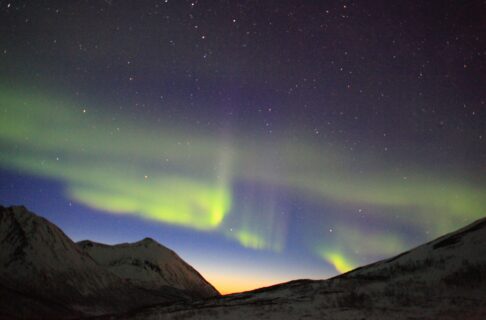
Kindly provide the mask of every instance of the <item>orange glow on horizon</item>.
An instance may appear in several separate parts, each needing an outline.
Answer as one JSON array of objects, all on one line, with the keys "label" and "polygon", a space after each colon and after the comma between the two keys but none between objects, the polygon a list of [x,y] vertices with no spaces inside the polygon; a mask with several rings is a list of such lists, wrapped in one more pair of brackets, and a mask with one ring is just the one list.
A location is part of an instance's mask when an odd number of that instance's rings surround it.
[{"label": "orange glow on horizon", "polygon": [[236,277],[233,275],[226,275],[206,273],[204,278],[208,281],[223,295],[248,291],[277,284],[282,282],[286,282],[286,280],[279,281],[274,279],[265,279],[242,277]]}]

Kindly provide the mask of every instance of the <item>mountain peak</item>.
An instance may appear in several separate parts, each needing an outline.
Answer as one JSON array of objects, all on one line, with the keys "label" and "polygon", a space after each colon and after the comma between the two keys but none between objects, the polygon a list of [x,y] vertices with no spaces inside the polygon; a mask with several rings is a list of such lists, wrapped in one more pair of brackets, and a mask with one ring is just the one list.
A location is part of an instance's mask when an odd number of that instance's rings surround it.
[{"label": "mountain peak", "polygon": [[38,216],[28,210],[25,206],[21,205],[14,205],[5,207],[0,205],[0,212],[7,214],[11,214],[16,217],[25,216],[29,216],[38,217]]},{"label": "mountain peak", "polygon": [[410,250],[400,255],[371,264],[327,280],[298,280],[252,291],[224,296],[217,299],[208,299],[195,303],[191,302],[174,306],[161,305],[134,312],[118,318],[127,320],[144,319],[240,319],[343,319],[439,319],[443,320],[470,319],[486,319],[486,219],[483,218],[465,227]]},{"label": "mountain peak", "polygon": [[85,240],[75,243],[55,225],[43,217],[33,214],[25,206],[16,206],[6,207],[0,206],[0,319],[5,314],[17,315],[19,305],[27,318],[41,314],[48,318],[62,318],[61,314],[77,317],[124,311],[146,305],[184,300],[190,298],[203,298],[219,294],[203,277],[172,251],[150,238],[145,238],[139,242],[110,245]]},{"label": "mountain peak", "polygon": [[[112,245],[102,243],[94,241],[88,239],[79,241],[78,240],[77,245],[84,249],[84,248],[99,247],[121,247],[142,246],[150,246],[155,245],[161,247],[165,247],[155,240],[149,237],[147,237],[143,239],[135,242],[123,243],[116,244]],[[171,250],[167,248],[165,249],[169,250]]]},{"label": "mountain peak", "polygon": [[161,244],[159,243],[155,240],[149,237],[145,237],[145,238],[137,242],[138,243],[148,245],[154,244],[159,245]]},{"label": "mountain peak", "polygon": [[147,237],[139,241],[132,243],[125,243],[110,245],[94,243],[88,240],[77,243],[81,248],[95,260],[98,264],[107,268],[122,279],[144,285],[151,288],[160,288],[169,286],[186,292],[188,296],[199,297],[206,297],[219,295],[218,291],[209,283],[192,267],[181,258],[172,250],[162,245],[150,237]]}]

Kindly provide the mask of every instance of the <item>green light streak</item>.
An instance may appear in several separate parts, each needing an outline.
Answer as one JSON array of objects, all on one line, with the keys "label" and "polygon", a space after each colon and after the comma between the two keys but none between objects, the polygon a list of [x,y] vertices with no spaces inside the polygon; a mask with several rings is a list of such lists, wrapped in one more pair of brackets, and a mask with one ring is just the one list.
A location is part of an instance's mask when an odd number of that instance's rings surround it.
[{"label": "green light streak", "polygon": [[[285,247],[288,221],[276,208],[277,199],[269,195],[236,201],[233,191],[234,184],[243,181],[266,186],[271,190],[283,189],[316,204],[354,205],[381,207],[378,213],[386,220],[392,208],[407,212],[408,223],[418,229],[425,219],[434,221],[430,235],[437,235],[486,214],[486,190],[482,184],[435,174],[418,165],[400,174],[387,169],[380,171],[367,169],[366,164],[373,162],[373,168],[387,168],[388,163],[364,158],[360,173],[355,173],[346,153],[313,145],[304,139],[294,140],[284,136],[274,137],[271,141],[257,140],[250,135],[232,137],[229,133],[217,134],[194,129],[187,124],[175,127],[173,123],[129,120],[122,114],[103,114],[99,108],[68,99],[61,99],[39,92],[0,87],[0,166],[9,169],[17,169],[27,173],[57,180],[63,183],[68,197],[90,207],[112,213],[136,215],[145,219],[201,230],[212,230],[233,239],[245,247],[254,249],[280,251]],[[366,254],[388,254],[405,245],[398,240],[375,237],[362,242],[352,236],[358,231],[346,224],[343,228],[351,230],[329,249],[330,254],[319,250],[315,252],[341,270],[353,265],[354,257],[350,249],[356,242],[369,244],[359,249]],[[314,243],[320,243],[321,239],[313,239]]]},{"label": "green light streak", "polygon": [[[1,96],[0,141],[2,149],[8,150],[0,159],[0,163],[3,167],[20,169],[30,173],[56,179],[66,184],[67,195],[72,199],[94,208],[115,213],[134,214],[146,219],[203,230],[217,229],[231,208],[230,176],[227,171],[229,155],[219,160],[208,152],[201,152],[205,141],[195,141],[189,149],[186,143],[180,143],[182,135],[174,134],[169,130],[154,133],[150,128],[143,132],[132,125],[122,125],[122,132],[112,125],[106,125],[106,117],[86,119],[83,109],[70,103],[35,95],[25,96],[19,93],[3,91]],[[215,164],[212,168],[198,165],[199,160]],[[198,157],[195,162],[189,159],[196,153]],[[190,174],[195,167],[198,171],[198,175]]]},{"label": "green light streak", "polygon": [[269,249],[266,242],[264,238],[257,234],[252,233],[248,231],[243,230],[239,230],[233,232],[227,233],[228,236],[237,240],[245,247],[248,248],[260,250],[265,249]]},{"label": "green light streak", "polygon": [[338,272],[343,273],[347,272],[355,268],[356,264],[350,261],[344,256],[338,252],[325,250],[320,252],[319,251],[319,256],[334,267]]},{"label": "green light streak", "polygon": [[408,249],[405,241],[395,232],[386,232],[378,230],[365,230],[356,226],[341,224],[334,228],[332,233],[328,233],[325,238],[328,240],[324,243],[317,237],[308,237],[308,243],[323,243],[314,247],[314,253],[326,262],[330,264],[339,272],[343,273],[355,268],[362,264],[359,257],[390,257],[400,253]]}]

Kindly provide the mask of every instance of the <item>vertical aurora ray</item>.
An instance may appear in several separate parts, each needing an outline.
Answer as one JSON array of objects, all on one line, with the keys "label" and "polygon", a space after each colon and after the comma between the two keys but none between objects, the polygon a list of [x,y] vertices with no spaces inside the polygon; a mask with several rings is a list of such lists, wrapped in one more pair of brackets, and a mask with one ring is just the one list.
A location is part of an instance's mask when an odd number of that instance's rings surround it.
[{"label": "vertical aurora ray", "polygon": [[[19,93],[2,91],[2,99],[0,103],[3,113],[0,123],[0,140],[5,151],[0,161],[4,167],[20,169],[30,173],[55,179],[65,183],[67,196],[88,206],[114,213],[135,214],[147,219],[204,230],[214,230],[220,225],[231,206],[230,176],[225,163],[222,169],[199,165],[195,162],[188,164],[196,152],[197,159],[209,163],[215,163],[214,158],[204,146],[206,142],[200,140],[193,143],[194,147],[188,149],[185,144],[175,142],[170,130],[156,133],[152,128],[142,132],[134,125],[128,123],[121,128],[110,126],[105,116],[87,118],[83,109],[68,101],[61,101],[41,95],[24,95]],[[141,144],[142,139],[148,139],[151,143]],[[176,134],[176,138],[184,141],[184,136]],[[193,174],[193,170],[198,170],[197,175]],[[59,116],[51,118],[51,113]]]},{"label": "vertical aurora ray", "polygon": [[[329,3],[304,4],[293,1],[254,1],[250,7],[239,3],[167,1],[153,4],[136,1],[48,1],[0,1],[0,183],[1,205],[24,204],[57,223],[71,236],[109,242],[130,242],[149,236],[174,249],[199,270],[212,273],[226,291],[248,289],[300,278],[325,278],[358,266],[395,255],[486,216],[485,82],[481,1],[443,5],[421,1],[397,8],[387,1],[376,5]],[[454,25],[444,25],[443,17],[451,17]]]},{"label": "vertical aurora ray", "polygon": [[[40,92],[27,94],[21,89],[9,90],[2,88],[1,93],[0,143],[3,151],[0,160],[1,167],[19,169],[27,173],[57,180],[64,184],[67,197],[90,207],[116,214],[128,214],[154,221],[198,230],[211,231],[231,239],[250,249],[283,252],[286,247],[288,229],[293,227],[284,200],[287,194],[322,207],[329,204],[379,208],[377,218],[393,221],[390,211],[401,209],[403,220],[416,230],[421,230],[424,221],[435,221],[430,230],[434,235],[443,232],[467,219],[477,218],[485,213],[484,186],[432,174],[419,166],[412,172],[400,175],[388,171],[365,170],[358,174],[353,174],[346,154],[310,144],[294,143],[282,137],[259,141],[243,135],[232,135],[229,129],[221,133],[205,132],[190,128],[175,128],[165,123],[137,122],[126,120],[121,114],[116,125],[112,124],[109,116],[100,111],[95,114],[85,110],[83,104],[74,100],[54,98]],[[346,270],[358,262],[357,255],[374,256],[387,255],[396,252],[385,247],[389,241],[374,240],[367,233],[359,236],[369,240],[362,242],[351,235],[358,231],[349,221],[354,214],[342,213],[333,217],[341,224],[341,239],[323,247],[321,236],[306,240],[310,251],[329,262],[339,271]],[[314,226],[325,230],[327,215],[324,211],[315,217]],[[369,243],[369,248],[361,248],[358,254],[350,251],[357,243]],[[395,239],[396,248],[403,249],[408,245],[406,239]],[[387,168],[385,163],[377,166]]]},{"label": "vertical aurora ray", "polygon": [[361,265],[371,258],[375,260],[381,257],[390,257],[400,253],[407,249],[407,243],[405,235],[397,230],[377,228],[372,228],[362,225],[360,226],[349,223],[345,224],[341,223],[334,226],[330,229],[326,229],[321,225],[319,230],[314,230],[318,227],[315,225],[309,228],[315,231],[307,239],[309,246],[314,248],[315,254],[326,262],[334,267],[336,271],[341,273],[349,271]]},{"label": "vertical aurora ray", "polygon": [[281,213],[286,209],[284,205],[286,202],[279,198],[277,191],[272,187],[259,184],[246,182],[235,187],[239,196],[235,201],[233,210],[227,217],[223,226],[225,235],[230,238],[237,240],[243,246],[247,248],[259,250],[268,250],[280,252],[284,249],[288,224],[288,218]]},{"label": "vertical aurora ray", "polygon": [[333,268],[340,273],[344,273],[349,271],[356,267],[356,263],[348,260],[345,256],[338,252],[334,251],[332,250],[334,249],[327,249],[325,248],[318,251],[318,255],[325,261],[329,264],[332,265]]}]

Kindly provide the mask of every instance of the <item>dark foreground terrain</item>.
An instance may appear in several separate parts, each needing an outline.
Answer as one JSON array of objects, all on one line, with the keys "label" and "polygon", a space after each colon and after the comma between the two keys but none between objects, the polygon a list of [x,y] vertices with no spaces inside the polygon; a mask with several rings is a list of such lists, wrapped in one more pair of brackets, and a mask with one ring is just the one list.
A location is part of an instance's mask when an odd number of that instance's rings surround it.
[{"label": "dark foreground terrain", "polygon": [[0,319],[40,318],[51,319],[84,318],[107,319],[361,319],[486,319],[486,219],[479,220],[459,230],[392,258],[359,268],[334,278],[319,281],[299,280],[249,292],[222,296],[191,267],[170,250],[150,239],[145,239],[137,243],[109,246],[88,241],[74,243],[59,229],[48,221],[29,212],[23,207],[0,208]]},{"label": "dark foreground terrain", "polygon": [[123,312],[144,306],[160,303],[198,299],[219,295],[216,289],[173,251],[148,238],[135,243],[123,244],[112,246],[86,241],[75,243],[70,239],[57,227],[45,219],[30,212],[24,207],[20,206],[6,208],[0,206],[0,318],[5,319],[27,318],[64,319]]},{"label": "dark foreground terrain", "polygon": [[354,319],[486,319],[486,219],[482,219],[464,228],[392,258],[359,268],[334,278],[320,281],[300,280],[244,293],[200,301],[187,302],[148,308],[117,317],[104,317],[103,319],[286,319]]}]

